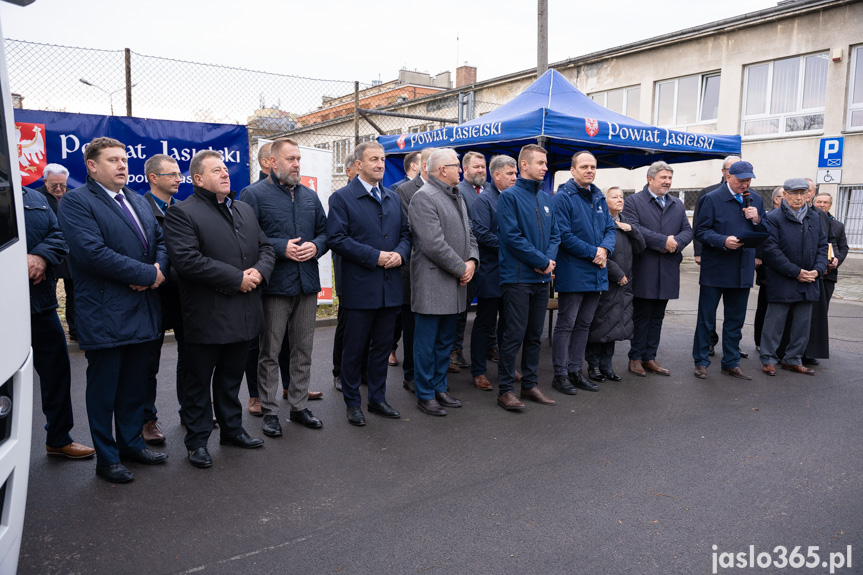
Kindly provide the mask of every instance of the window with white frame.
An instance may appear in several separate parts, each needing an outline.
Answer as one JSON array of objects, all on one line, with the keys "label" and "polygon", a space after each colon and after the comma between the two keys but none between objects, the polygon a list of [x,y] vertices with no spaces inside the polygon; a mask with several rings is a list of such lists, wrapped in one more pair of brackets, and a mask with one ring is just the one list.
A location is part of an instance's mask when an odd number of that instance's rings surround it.
[{"label": "window with white frame", "polygon": [[815,54],[804,55],[747,66],[744,73],[743,113],[741,132],[742,136],[784,135],[806,132],[823,131],[827,83],[828,52]]},{"label": "window with white frame", "polygon": [[322,142],[324,143],[320,143],[314,144],[314,147],[319,149],[328,150],[330,149],[330,143],[328,142]]},{"label": "window with white frame", "polygon": [[608,109],[636,120],[640,120],[640,112],[639,108],[640,96],[640,86],[634,86],[625,88],[593,93],[589,97],[599,104]]},{"label": "window with white frame", "polygon": [[345,139],[341,140],[333,141],[333,172],[336,174],[344,174],[344,162],[351,149],[350,143],[350,139]]},{"label": "window with white frame", "polygon": [[851,70],[849,84],[849,98],[848,96],[849,107],[847,117],[847,130],[856,130],[863,129],[863,45],[851,48]]},{"label": "window with white frame", "polygon": [[360,138],[360,143],[372,141],[376,140],[376,136],[372,134],[368,135],[362,136]]},{"label": "window with white frame", "polygon": [[684,127],[690,125],[716,122],[718,115],[720,80],[719,72],[688,76],[657,82],[655,92],[654,123],[658,126],[673,126]]}]

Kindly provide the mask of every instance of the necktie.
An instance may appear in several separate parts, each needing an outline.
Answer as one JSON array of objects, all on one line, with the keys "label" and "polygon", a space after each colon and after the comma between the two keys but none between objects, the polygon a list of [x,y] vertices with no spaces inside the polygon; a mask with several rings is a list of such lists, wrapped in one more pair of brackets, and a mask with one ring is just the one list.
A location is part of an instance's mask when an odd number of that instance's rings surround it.
[{"label": "necktie", "polygon": [[375,186],[371,189],[372,195],[378,202],[379,203],[381,203],[381,198],[378,187],[376,186]]},{"label": "necktie", "polygon": [[735,194],[735,197],[736,201],[742,205],[743,204],[742,195],[738,193],[739,194]]},{"label": "necktie", "polygon": [[658,201],[662,209],[663,208],[664,210],[665,204],[665,198],[664,196],[660,196],[658,199]]},{"label": "necktie", "polygon": [[148,249],[148,244],[144,235],[140,227],[131,212],[125,201],[122,193],[119,193],[114,197],[131,222],[134,229],[137,233],[141,242],[145,249]]},{"label": "necktie", "polygon": [[477,194],[481,193],[481,187],[479,186],[474,186],[477,193]]}]

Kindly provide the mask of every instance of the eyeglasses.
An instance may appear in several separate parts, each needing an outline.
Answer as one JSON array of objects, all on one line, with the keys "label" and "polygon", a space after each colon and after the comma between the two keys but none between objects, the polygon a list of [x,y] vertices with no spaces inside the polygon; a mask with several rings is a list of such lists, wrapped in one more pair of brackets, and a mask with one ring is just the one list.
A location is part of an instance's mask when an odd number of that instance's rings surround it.
[{"label": "eyeglasses", "polygon": [[48,188],[57,189],[67,189],[67,185],[65,184],[59,183],[55,183],[53,184],[48,184],[47,186]]},{"label": "eyeglasses", "polygon": [[182,179],[182,174],[178,173],[154,173],[154,175],[159,176],[163,176],[168,177],[172,179]]},{"label": "eyeglasses", "polygon": [[455,163],[453,164],[444,164],[443,167],[456,167],[460,170],[461,168],[459,163]]}]

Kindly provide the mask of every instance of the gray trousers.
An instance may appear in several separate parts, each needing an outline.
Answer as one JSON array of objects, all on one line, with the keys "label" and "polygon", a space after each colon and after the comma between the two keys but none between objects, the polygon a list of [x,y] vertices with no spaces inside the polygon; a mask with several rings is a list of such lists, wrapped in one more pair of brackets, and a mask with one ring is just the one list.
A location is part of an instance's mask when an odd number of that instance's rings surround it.
[{"label": "gray trousers", "polygon": [[777,303],[768,303],[761,339],[761,347],[760,358],[763,365],[778,363],[777,352],[785,329],[787,316],[791,314],[792,318],[790,323],[789,340],[782,363],[789,365],[802,365],[802,360],[809,338],[813,302]]},{"label": "gray trousers", "polygon": [[266,295],[262,297],[265,325],[260,340],[260,347],[258,369],[258,385],[263,415],[278,415],[278,396],[281,389],[281,379],[278,360],[286,330],[288,335],[290,350],[290,373],[291,379],[288,389],[288,401],[291,411],[300,411],[306,408],[310,379],[310,369],[316,316],[317,294],[303,294],[295,296]]},{"label": "gray trousers", "polygon": [[567,375],[581,370],[590,327],[599,301],[600,292],[560,292],[558,296],[558,317],[555,324],[552,348],[552,359],[554,375]]}]

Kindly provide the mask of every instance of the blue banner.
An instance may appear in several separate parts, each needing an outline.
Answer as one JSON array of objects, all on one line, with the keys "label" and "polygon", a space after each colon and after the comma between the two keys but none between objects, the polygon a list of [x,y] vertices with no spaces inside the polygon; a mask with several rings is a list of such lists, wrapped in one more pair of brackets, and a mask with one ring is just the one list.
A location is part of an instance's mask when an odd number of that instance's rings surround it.
[{"label": "blue banner", "polygon": [[42,186],[42,171],[47,163],[58,163],[70,171],[68,185],[70,190],[85,184],[87,172],[83,157],[84,147],[95,138],[104,136],[117,139],[125,145],[129,162],[129,187],[143,193],[150,189],[143,172],[146,159],[156,154],[167,154],[178,162],[183,178],[177,197],[179,201],[192,193],[192,185],[188,170],[190,160],[198,150],[212,149],[220,152],[230,173],[231,189],[238,191],[249,184],[249,151],[247,126],[171,121],[118,116],[105,116],[16,109],[14,113],[20,170],[23,185],[34,188]]}]

